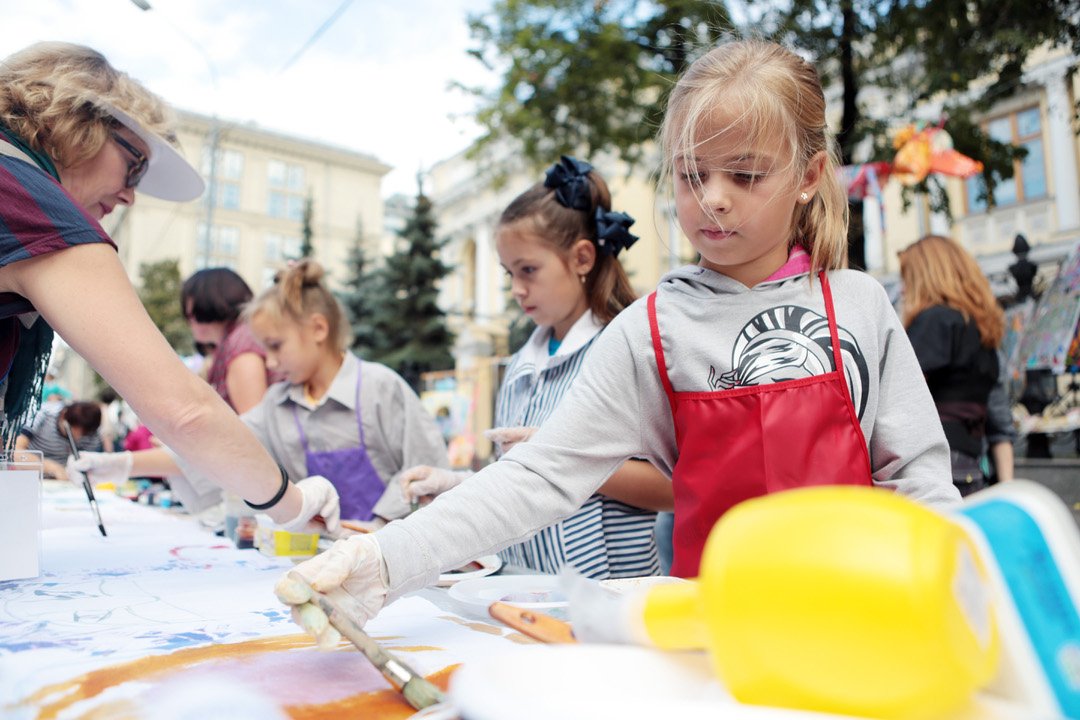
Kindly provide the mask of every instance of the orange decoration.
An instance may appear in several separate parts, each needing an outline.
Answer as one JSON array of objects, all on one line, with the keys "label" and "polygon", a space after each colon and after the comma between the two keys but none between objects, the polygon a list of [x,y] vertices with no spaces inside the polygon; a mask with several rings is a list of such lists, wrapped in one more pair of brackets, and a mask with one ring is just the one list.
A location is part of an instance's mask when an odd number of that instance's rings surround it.
[{"label": "orange decoration", "polygon": [[942,125],[921,127],[913,124],[900,129],[894,138],[894,146],[898,149],[893,161],[893,174],[901,183],[909,186],[919,183],[932,173],[955,177],[966,178],[982,171],[984,164],[954,150],[951,136],[943,129]]}]

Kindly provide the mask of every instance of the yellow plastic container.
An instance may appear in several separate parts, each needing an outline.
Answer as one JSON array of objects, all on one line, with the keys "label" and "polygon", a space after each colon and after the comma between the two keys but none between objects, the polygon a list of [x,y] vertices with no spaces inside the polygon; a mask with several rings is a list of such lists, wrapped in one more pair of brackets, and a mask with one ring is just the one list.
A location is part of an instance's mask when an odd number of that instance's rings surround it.
[{"label": "yellow plastic container", "polygon": [[258,525],[255,530],[254,543],[261,553],[269,556],[304,557],[315,555],[318,550],[319,533],[301,533],[285,531]]},{"label": "yellow plastic container", "polygon": [[998,640],[985,570],[963,528],[941,515],[886,490],[836,485],[777,493],[738,505],[723,517],[708,538],[697,583],[651,587],[645,601],[644,628],[656,646],[668,649],[706,648],[710,651],[717,674],[735,698],[747,703],[884,718],[932,718],[957,706],[993,677],[998,657]]}]

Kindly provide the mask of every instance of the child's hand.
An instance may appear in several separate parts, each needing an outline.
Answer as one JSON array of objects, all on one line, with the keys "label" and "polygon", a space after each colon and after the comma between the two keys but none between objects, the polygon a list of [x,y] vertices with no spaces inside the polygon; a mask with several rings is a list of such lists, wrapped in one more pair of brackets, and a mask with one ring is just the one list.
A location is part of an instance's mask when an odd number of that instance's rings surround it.
[{"label": "child's hand", "polygon": [[485,430],[483,433],[486,438],[495,444],[500,455],[504,454],[510,450],[513,446],[520,442],[524,442],[531,438],[539,428],[533,427],[501,427]]},{"label": "child's hand", "polygon": [[73,456],[69,456],[66,469],[68,480],[82,487],[84,479],[84,474],[89,475],[91,481],[97,483],[110,482],[118,486],[128,479],[134,459],[130,451],[115,453],[108,453],[88,452],[80,453],[80,458],[76,461]]},{"label": "child's hand", "polygon": [[[337,541],[328,551],[295,566],[289,572],[297,572],[310,583],[311,589],[331,596],[346,613],[361,626],[381,610],[385,603],[388,591],[388,575],[378,543],[372,535],[355,535],[346,539]],[[276,584],[275,593],[282,602],[291,606],[293,620],[316,639],[321,649],[333,649],[339,643],[340,635],[329,623],[325,613],[315,604],[310,602],[312,596],[309,588],[304,587],[289,578],[286,573]]]},{"label": "child's hand", "polygon": [[467,471],[460,472],[424,465],[403,470],[399,477],[399,482],[405,498],[411,502],[417,501],[422,497],[439,495],[455,487],[472,474]]}]

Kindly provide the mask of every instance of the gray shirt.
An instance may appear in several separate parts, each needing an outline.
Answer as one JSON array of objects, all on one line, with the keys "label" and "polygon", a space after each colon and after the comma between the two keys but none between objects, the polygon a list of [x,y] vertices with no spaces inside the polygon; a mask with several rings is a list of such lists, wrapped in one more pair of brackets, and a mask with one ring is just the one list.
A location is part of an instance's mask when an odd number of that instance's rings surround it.
[{"label": "gray shirt", "polygon": [[[285,467],[291,478],[297,480],[308,476],[305,455],[293,411],[295,407],[312,452],[358,447],[359,437],[355,404],[357,375],[362,372],[360,408],[368,456],[387,489],[374,508],[375,514],[388,519],[403,517],[410,509],[394,477],[402,470],[423,464],[449,468],[446,445],[437,425],[408,384],[391,369],[381,364],[363,361],[351,353],[346,353],[343,363],[326,394],[314,404],[304,397],[303,386],[286,382],[276,383],[269,388],[261,402],[241,417],[274,459]],[[187,482],[195,488],[199,504],[205,505],[206,495],[214,493],[205,480],[195,479],[181,460]],[[182,501],[188,506],[188,500],[181,494]]]},{"label": "gray shirt", "polygon": [[[644,457],[670,477],[678,456],[670,408],[658,374],[644,297],[619,315],[598,338],[572,388],[535,436],[409,518],[386,526],[375,535],[386,559],[392,598],[435,581],[439,572],[529,537],[535,530],[572,513],[629,457]],[[832,372],[823,296],[817,278],[811,285],[806,274],[746,287],[727,277],[695,265],[666,274],[658,288],[658,315],[671,382],[677,391],[710,391],[732,386],[761,384]],[[882,286],[870,276],[854,271],[835,271],[829,274],[841,342],[844,369],[869,452],[874,483],[936,507],[959,503],[959,495],[952,483],[948,448],[938,414],[911,346]]]}]

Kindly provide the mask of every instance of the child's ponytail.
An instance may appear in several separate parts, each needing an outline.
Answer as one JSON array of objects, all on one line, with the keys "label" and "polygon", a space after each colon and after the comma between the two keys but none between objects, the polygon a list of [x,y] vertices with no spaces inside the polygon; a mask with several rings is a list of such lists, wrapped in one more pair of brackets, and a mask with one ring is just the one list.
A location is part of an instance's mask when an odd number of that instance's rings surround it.
[{"label": "child's ponytail", "polygon": [[351,331],[339,302],[322,281],[325,275],[324,268],[316,261],[304,257],[275,275],[274,284],[265,290],[245,307],[242,317],[246,322],[259,313],[267,313],[277,321],[285,320],[300,323],[313,314],[320,314],[326,318],[329,330],[328,336],[332,351],[343,352],[349,345]]}]

